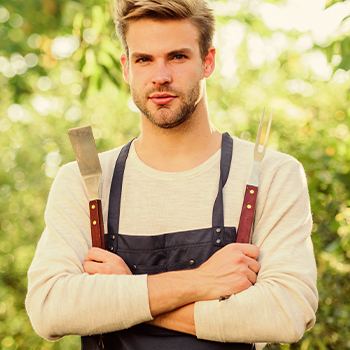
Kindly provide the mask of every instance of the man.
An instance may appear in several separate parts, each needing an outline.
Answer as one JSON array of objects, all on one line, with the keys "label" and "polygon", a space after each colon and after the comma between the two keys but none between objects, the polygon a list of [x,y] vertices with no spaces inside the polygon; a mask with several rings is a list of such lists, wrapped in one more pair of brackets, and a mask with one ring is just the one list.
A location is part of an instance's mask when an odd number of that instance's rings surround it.
[{"label": "man", "polygon": [[[45,338],[56,339],[67,334],[82,334],[83,349],[252,349],[255,343],[297,341],[314,323],[317,305],[316,270],[310,234],[311,218],[306,180],[301,164],[289,156],[268,150],[260,169],[259,188],[252,245],[234,243],[244,195],[245,185],[252,169],[253,145],[221,133],[209,122],[206,98],[205,79],[210,77],[215,68],[215,49],[212,45],[214,18],[204,1],[198,0],[125,0],[117,2],[116,20],[118,33],[125,50],[121,58],[125,79],[130,85],[133,100],[141,112],[141,135],[125,146],[100,155],[103,176],[100,190],[107,229],[106,240],[107,251],[91,247],[88,208],[88,195],[75,162],[64,166],[56,178],[49,197],[45,218],[47,224],[29,272],[29,287],[26,306],[35,330]],[[231,296],[220,302],[220,296]]]}]

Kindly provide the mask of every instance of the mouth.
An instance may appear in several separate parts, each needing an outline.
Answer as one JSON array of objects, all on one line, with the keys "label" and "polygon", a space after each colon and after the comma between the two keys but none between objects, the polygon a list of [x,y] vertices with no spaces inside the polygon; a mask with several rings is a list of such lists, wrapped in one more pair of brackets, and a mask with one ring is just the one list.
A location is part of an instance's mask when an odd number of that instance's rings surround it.
[{"label": "mouth", "polygon": [[167,93],[157,93],[152,95],[148,98],[155,104],[158,105],[163,105],[168,104],[175,100],[178,97]]}]

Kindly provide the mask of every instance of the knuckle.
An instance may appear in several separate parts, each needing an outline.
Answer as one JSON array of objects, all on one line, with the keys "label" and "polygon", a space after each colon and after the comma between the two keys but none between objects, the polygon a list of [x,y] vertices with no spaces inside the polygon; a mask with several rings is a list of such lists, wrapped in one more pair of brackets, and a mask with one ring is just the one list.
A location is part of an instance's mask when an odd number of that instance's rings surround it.
[{"label": "knuckle", "polygon": [[240,251],[241,249],[241,244],[239,243],[232,243],[231,245],[230,243],[231,250],[236,251]]},{"label": "knuckle", "polygon": [[99,252],[98,248],[94,247],[92,247],[89,251],[89,252],[91,255],[95,255],[99,253]]},{"label": "knuckle", "polygon": [[228,254],[230,251],[230,253],[236,250],[236,245],[235,243],[232,243],[228,244],[220,250],[225,251],[223,250],[228,251]]},{"label": "knuckle", "polygon": [[238,254],[240,255],[236,255],[236,263],[241,265],[245,263],[245,256],[242,254]]},{"label": "knuckle", "polygon": [[247,267],[243,265],[241,265],[238,270],[239,274],[245,276],[247,275],[248,271],[247,272]]},{"label": "knuckle", "polygon": [[240,291],[242,291],[246,289],[251,285],[249,281],[246,279],[241,279],[238,283],[238,285],[237,286]]}]

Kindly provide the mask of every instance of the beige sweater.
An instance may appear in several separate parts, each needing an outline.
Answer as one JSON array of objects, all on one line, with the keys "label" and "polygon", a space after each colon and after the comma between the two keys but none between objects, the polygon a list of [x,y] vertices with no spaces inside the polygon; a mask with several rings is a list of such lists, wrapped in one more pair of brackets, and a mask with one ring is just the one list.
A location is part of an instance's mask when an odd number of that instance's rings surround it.
[{"label": "beige sweater", "polygon": [[[213,301],[196,302],[195,307],[195,324],[198,338],[224,342],[281,342],[285,343],[297,341],[314,323],[317,306],[316,267],[310,235],[312,221],[306,180],[302,166],[291,156],[268,150],[260,168],[259,185],[253,241],[260,249],[259,261],[262,266],[255,285],[223,302]],[[55,180],[50,193],[45,214],[46,227],[39,242],[33,262],[28,272],[29,283],[26,307],[35,331],[43,337],[53,340],[68,334],[84,335],[109,332],[127,328],[152,319],[149,308],[147,284],[147,276],[101,275],[89,275],[83,272],[82,264],[91,244],[88,202],[88,194],[76,162],[63,166]],[[220,151],[197,168],[181,173],[166,173],[150,168],[140,161],[132,144],[125,170],[121,206],[120,233],[136,235],[155,235],[164,233],[211,227],[212,210],[218,187],[219,175]],[[229,178],[224,190],[224,214],[226,226],[238,226],[246,183],[251,173],[253,162],[253,144],[234,138],[233,158]],[[115,164],[120,148],[100,154],[103,175],[100,188],[106,233],[110,184]]]}]

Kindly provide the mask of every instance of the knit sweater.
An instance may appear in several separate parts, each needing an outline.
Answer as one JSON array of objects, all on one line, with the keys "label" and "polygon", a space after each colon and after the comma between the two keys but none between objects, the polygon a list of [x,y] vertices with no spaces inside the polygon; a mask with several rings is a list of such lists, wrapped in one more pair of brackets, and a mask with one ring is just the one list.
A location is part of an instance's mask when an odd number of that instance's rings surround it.
[{"label": "knit sweater", "polygon": [[[217,300],[197,302],[195,306],[195,325],[198,338],[222,342],[296,342],[314,323],[317,306],[316,267],[310,235],[312,223],[307,185],[303,167],[293,157],[277,152],[268,150],[260,167],[259,186],[252,243],[260,248],[259,261],[261,268],[255,285],[223,302]],[[54,340],[68,334],[90,335],[120,330],[153,319],[150,313],[146,275],[90,275],[84,272],[82,264],[91,244],[88,193],[75,161],[62,167],[54,182],[49,195],[45,216],[46,227],[39,242],[35,256],[28,273],[29,282],[26,307],[35,331],[46,339]],[[153,235],[211,227],[213,203],[217,194],[219,178],[220,150],[200,166],[185,172],[163,172],[150,168],[139,159],[132,143],[125,169],[121,202],[120,233],[127,235]],[[234,138],[231,169],[228,180],[224,188],[224,214],[225,226],[238,226],[246,184],[253,167],[253,144]],[[107,233],[109,193],[115,163],[121,148],[99,154],[102,168],[102,176],[100,188],[105,228]]]}]

